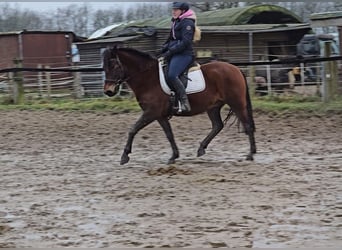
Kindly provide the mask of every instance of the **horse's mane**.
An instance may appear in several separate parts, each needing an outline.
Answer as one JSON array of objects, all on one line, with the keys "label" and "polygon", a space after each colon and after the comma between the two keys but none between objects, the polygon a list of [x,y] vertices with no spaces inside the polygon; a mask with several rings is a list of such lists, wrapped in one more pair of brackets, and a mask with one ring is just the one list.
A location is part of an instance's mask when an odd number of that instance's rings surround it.
[{"label": "horse's mane", "polygon": [[109,48],[105,49],[102,55],[103,59],[103,68],[106,69],[104,70],[109,69],[110,62],[112,58],[116,55],[118,51],[121,51],[136,55],[143,59],[152,60],[156,60],[156,58],[152,55],[148,53],[132,48],[120,47],[122,48],[112,47],[114,48]]},{"label": "horse's mane", "polygon": [[104,50],[102,55],[103,61],[103,68],[106,70],[110,69],[109,68],[110,58],[111,60],[112,54],[112,50],[108,48]]},{"label": "horse's mane", "polygon": [[142,51],[140,50],[139,50],[132,48],[122,47],[124,48],[117,48],[117,50],[124,51],[129,52],[127,53],[132,53],[136,54],[141,57],[148,59],[153,59],[155,60],[156,58],[150,54]]}]

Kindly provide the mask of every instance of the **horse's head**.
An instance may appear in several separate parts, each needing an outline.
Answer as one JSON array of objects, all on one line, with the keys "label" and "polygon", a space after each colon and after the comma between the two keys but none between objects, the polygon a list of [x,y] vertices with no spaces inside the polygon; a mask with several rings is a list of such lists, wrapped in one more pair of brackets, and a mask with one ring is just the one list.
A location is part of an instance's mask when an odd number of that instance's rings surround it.
[{"label": "horse's head", "polygon": [[124,80],[125,74],[124,69],[117,54],[117,48],[115,47],[113,48],[107,48],[103,53],[103,68],[105,73],[104,92],[106,95],[110,96],[110,97],[115,95],[118,91],[120,86]]},{"label": "horse's head", "polygon": [[131,85],[133,84],[138,84],[146,80],[141,76],[147,77],[151,77],[151,74],[157,74],[157,67],[158,59],[149,54],[132,48],[115,47],[113,48],[107,48],[103,53],[103,68],[105,72],[105,76],[104,93],[109,96],[115,95],[119,88],[120,84],[125,82],[133,89]]}]

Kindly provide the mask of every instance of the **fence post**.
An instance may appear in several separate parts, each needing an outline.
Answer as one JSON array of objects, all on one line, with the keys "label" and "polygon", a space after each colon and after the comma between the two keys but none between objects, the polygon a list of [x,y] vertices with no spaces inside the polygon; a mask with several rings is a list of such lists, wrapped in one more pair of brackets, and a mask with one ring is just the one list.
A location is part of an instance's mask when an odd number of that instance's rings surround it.
[{"label": "fence post", "polygon": [[[38,95],[41,99],[43,96],[43,88],[42,83],[43,85],[42,80],[42,72],[40,71],[38,71],[38,81],[39,93]],[[38,64],[37,67],[38,69],[42,69],[42,65],[40,64]]]},{"label": "fence post", "polygon": [[74,97],[78,99],[82,97],[81,88],[81,72],[74,72],[73,89],[74,93]]},{"label": "fence post", "polygon": [[17,95],[18,90],[17,89],[17,85],[15,83],[14,78],[14,74],[13,72],[9,72],[8,74],[10,85],[10,94],[12,95],[12,99],[14,104],[17,102],[17,98],[18,94]]},{"label": "fence post", "polygon": [[338,61],[334,60],[335,61],[329,61],[330,65],[331,77],[330,97],[333,99],[335,99],[337,95],[338,91]]},{"label": "fence post", "polygon": [[304,63],[300,63],[300,72],[301,84],[304,88],[305,82],[305,67]]},{"label": "fence post", "polygon": [[[24,93],[23,80],[23,76],[22,72],[15,72],[13,76],[13,98],[14,104],[20,104],[24,103]],[[15,64],[17,68],[22,68],[22,60],[18,59],[14,59],[14,64]]]},{"label": "fence post", "polygon": [[[332,100],[336,92],[337,86],[337,79],[336,77],[337,73],[336,66],[336,62],[330,61],[328,61],[324,63],[324,67],[323,96],[323,100],[324,102],[328,102]],[[324,57],[330,57],[331,55],[331,42],[325,42],[324,47]]]},{"label": "fence post", "polygon": [[270,64],[267,64],[266,67],[267,81],[267,85],[268,95],[271,95],[272,93],[272,89],[271,84],[272,86],[271,73],[271,69]]},{"label": "fence post", "polygon": [[[50,99],[51,95],[51,72],[47,71],[46,73],[45,71],[45,75],[47,87],[47,98]],[[49,66],[47,66],[44,68],[48,69],[51,67]]]},{"label": "fence post", "polygon": [[251,66],[249,70],[250,82],[249,88],[250,87],[249,91],[252,98],[254,97],[256,93],[255,94],[256,88],[255,73],[255,67],[253,66]]}]

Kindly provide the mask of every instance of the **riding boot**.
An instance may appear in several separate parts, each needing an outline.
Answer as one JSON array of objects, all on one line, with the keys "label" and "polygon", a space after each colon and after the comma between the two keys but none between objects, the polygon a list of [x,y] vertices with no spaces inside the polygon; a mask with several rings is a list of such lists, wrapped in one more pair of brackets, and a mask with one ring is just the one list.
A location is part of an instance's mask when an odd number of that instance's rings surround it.
[{"label": "riding boot", "polygon": [[183,84],[179,78],[178,77],[173,81],[171,81],[171,83],[175,90],[178,98],[180,102],[181,106],[181,111],[184,112],[190,112],[191,110],[190,104],[188,100],[188,98],[186,94],[185,88]]}]

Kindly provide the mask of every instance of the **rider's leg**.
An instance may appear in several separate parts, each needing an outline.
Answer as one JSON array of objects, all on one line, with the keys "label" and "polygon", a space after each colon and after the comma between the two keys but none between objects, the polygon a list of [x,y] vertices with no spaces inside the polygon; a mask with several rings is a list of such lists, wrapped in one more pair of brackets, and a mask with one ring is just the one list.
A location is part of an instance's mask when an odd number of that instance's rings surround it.
[{"label": "rider's leg", "polygon": [[188,100],[184,86],[180,79],[177,77],[172,80],[170,80],[170,82],[173,86],[175,90],[179,101],[180,101],[181,107],[182,112],[190,112],[191,110],[190,104]]},{"label": "rider's leg", "polygon": [[170,85],[172,85],[176,92],[176,94],[181,104],[181,108],[183,112],[187,112],[191,111],[191,108],[186,93],[185,88],[183,84],[178,77],[185,69],[189,64],[192,60],[192,56],[182,55],[174,55],[170,60],[168,73],[167,80]]}]

